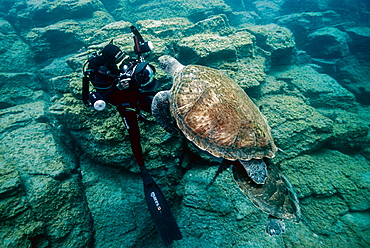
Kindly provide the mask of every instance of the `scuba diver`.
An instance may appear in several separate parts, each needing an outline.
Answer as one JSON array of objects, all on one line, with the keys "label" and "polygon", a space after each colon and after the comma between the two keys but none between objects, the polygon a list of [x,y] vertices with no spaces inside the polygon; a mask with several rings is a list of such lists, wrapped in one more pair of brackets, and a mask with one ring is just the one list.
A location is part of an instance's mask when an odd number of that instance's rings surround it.
[{"label": "scuba diver", "polygon": [[[173,241],[182,239],[182,235],[174,218],[166,200],[161,191],[150,175],[145,166],[140,139],[140,132],[138,122],[138,118],[146,118],[140,111],[151,113],[151,105],[154,94],[153,90],[158,86],[158,81],[154,78],[155,70],[154,66],[145,61],[144,53],[149,53],[152,49],[152,43],[149,41],[145,42],[142,36],[134,26],[131,26],[131,31],[134,35],[134,52],[139,56],[135,59],[131,59],[126,65],[125,63],[130,57],[123,52],[111,41],[108,45],[104,47],[100,54],[95,54],[89,58],[83,67],[84,75],[82,89],[82,99],[86,107],[92,106],[96,111],[102,111],[108,103],[116,107],[128,131],[131,144],[131,148],[135,158],[141,170],[141,174],[144,184],[144,194],[153,220],[159,234],[165,246],[170,245]],[[94,88],[93,92],[89,91],[90,81]]]},{"label": "scuba diver", "polygon": [[[127,56],[121,50],[111,42],[102,49],[101,54],[95,55],[88,60],[88,68],[85,72],[85,81],[89,81],[94,85],[95,92],[88,93],[89,82],[83,84],[83,98],[86,106],[92,105],[96,110],[100,111],[104,109],[107,103],[115,105],[125,125],[129,132],[132,150],[137,161],[140,166],[144,165],[140,142],[140,135],[137,117],[146,118],[140,111],[141,110],[151,114],[151,103],[154,95],[151,91],[158,85],[157,80],[154,78],[155,68],[147,62],[146,63],[140,53],[139,58],[131,61],[129,64],[118,66]],[[148,47],[145,51],[150,51]]]}]

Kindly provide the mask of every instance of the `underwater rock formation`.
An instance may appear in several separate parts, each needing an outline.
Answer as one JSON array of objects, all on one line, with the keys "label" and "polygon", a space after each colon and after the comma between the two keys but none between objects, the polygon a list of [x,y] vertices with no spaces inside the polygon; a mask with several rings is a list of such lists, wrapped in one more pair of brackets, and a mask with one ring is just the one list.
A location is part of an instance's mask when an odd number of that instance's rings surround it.
[{"label": "underwater rock formation", "polygon": [[329,27],[338,23],[340,18],[340,16],[334,11],[329,10],[322,12],[310,12],[294,13],[281,16],[277,17],[276,20],[277,24],[288,28],[293,32],[296,42],[298,46],[305,44],[306,38],[311,32],[325,27]]},{"label": "underwater rock formation", "polygon": [[364,20],[369,20],[369,4],[362,0],[330,1],[234,1],[230,0],[200,1],[84,0],[40,1],[20,2],[9,0],[0,5],[0,34],[0,93],[1,144],[0,167],[0,247],[161,247],[161,242],[151,220],[144,201],[139,170],[131,151],[127,131],[113,107],[99,113],[83,106],[81,99],[81,80],[83,63],[94,52],[100,51],[111,39],[132,57],[132,36],[129,32],[130,25],[135,24],[145,38],[153,42],[156,50],[146,59],[156,66],[160,89],[168,89],[172,84],[156,64],[157,58],[165,53],[174,56],[184,64],[197,63],[222,70],[242,86],[267,118],[280,151],[273,160],[293,185],[300,199],[304,221],[297,223],[286,222],[287,230],[284,235],[272,238],[264,233],[267,215],[254,207],[237,186],[229,169],[220,175],[212,186],[207,188],[219,165],[180,136],[167,134],[151,117],[140,123],[144,155],[148,168],[168,199],[184,237],[172,247],[300,247],[338,246],[338,238],[354,247],[369,247],[370,171],[369,110],[369,27]]},{"label": "underwater rock formation", "polygon": [[268,53],[266,57],[271,61],[271,66],[282,65],[290,64],[290,62],[295,45],[295,41],[293,35],[290,30],[279,26],[275,24],[267,24],[269,25],[258,26],[254,26],[246,28],[248,31],[256,37],[256,45]]},{"label": "underwater rock formation", "polygon": [[24,42],[22,38],[18,36],[17,32],[7,20],[0,18],[0,39],[1,45],[0,54],[0,58],[2,62],[0,65],[0,71],[3,72],[12,73],[23,72],[28,71],[28,68],[32,68],[35,66],[32,58],[32,54],[29,45]]},{"label": "underwater rock formation", "polygon": [[[202,20],[213,15],[229,13],[232,9],[222,0],[209,0],[197,1],[191,0],[187,1],[179,0],[154,0],[147,3],[139,0],[140,1],[117,1],[119,6],[118,8],[113,5],[112,12],[116,19],[121,19],[132,20],[132,22],[145,19],[152,19],[157,20],[181,16],[181,17],[185,17],[194,22]],[[112,5],[109,1],[106,5]]]},{"label": "underwater rock formation", "polygon": [[1,232],[1,247],[28,247],[32,245],[40,247],[60,246],[87,247],[92,243],[93,230],[91,214],[88,207],[80,176],[77,170],[73,155],[61,147],[60,141],[55,139],[52,128],[48,122],[48,118],[45,112],[45,103],[41,101],[20,105],[1,110],[1,134],[2,138],[1,149],[3,155],[0,157],[1,193],[1,222],[0,226]]},{"label": "underwater rock formation", "polygon": [[335,59],[344,57],[349,55],[349,49],[348,45],[349,37],[345,32],[343,32],[336,28],[330,27],[326,27],[328,28],[323,28],[316,31],[308,35],[307,39],[308,43],[304,49],[313,57],[318,58],[324,58]]},{"label": "underwater rock formation", "polygon": [[[358,246],[367,239],[365,235],[367,231],[364,228],[364,223],[368,223],[369,214],[365,210],[370,207],[370,194],[359,189],[363,188],[367,188],[369,183],[369,174],[368,165],[366,161],[362,159],[355,159],[338,151],[326,150],[324,149],[309,155],[306,155],[282,162],[281,167],[284,173],[291,170],[295,170],[294,177],[288,176],[290,181],[293,185],[301,199],[302,213],[307,219],[311,228],[317,233],[332,235],[335,233],[342,236],[345,232],[346,239],[353,245]],[[359,236],[353,236],[351,229],[355,229]],[[290,167],[291,163],[297,164],[296,168]],[[326,205],[325,210],[320,209],[324,203]],[[313,162],[316,166],[312,167]],[[312,176],[307,177],[308,173]],[[291,176],[291,173],[286,174]]]}]

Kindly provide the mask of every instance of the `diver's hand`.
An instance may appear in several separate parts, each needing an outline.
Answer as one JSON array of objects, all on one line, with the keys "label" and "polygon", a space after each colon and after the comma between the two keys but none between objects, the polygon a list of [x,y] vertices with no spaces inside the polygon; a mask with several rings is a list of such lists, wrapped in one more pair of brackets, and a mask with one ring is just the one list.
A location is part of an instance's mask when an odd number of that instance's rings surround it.
[{"label": "diver's hand", "polygon": [[119,90],[124,90],[128,88],[129,88],[130,84],[130,78],[123,78],[125,79],[120,79],[117,84],[118,85],[116,85]]}]

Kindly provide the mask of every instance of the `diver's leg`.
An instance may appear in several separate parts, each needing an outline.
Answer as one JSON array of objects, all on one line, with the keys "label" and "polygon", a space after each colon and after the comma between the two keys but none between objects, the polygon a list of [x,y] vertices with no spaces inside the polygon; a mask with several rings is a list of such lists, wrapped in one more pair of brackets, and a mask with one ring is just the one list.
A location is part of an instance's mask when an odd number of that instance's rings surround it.
[{"label": "diver's leg", "polygon": [[132,150],[139,166],[140,166],[141,174],[144,185],[144,193],[148,208],[156,228],[166,247],[170,245],[175,240],[182,239],[182,235],[165,197],[158,186],[150,175],[144,164],[144,162],[140,140],[140,132],[138,124],[136,111],[128,111],[122,106],[118,108],[120,114],[127,124]]},{"label": "diver's leg", "polygon": [[134,111],[127,111],[125,107],[118,107],[118,110],[127,128],[129,135],[131,144],[131,148],[136,160],[139,165],[139,166],[143,166],[144,162],[140,140],[140,132],[137,119],[137,113]]}]

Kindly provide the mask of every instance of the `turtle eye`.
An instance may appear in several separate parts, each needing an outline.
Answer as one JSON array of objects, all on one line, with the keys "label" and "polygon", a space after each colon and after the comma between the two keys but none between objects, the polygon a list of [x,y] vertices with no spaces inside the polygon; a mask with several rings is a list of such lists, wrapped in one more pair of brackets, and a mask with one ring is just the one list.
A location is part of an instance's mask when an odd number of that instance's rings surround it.
[{"label": "turtle eye", "polygon": [[167,70],[168,65],[164,63],[160,63],[160,68],[165,71]]}]

